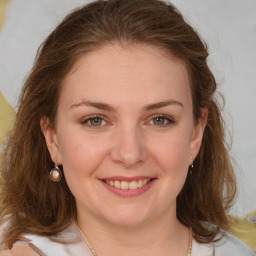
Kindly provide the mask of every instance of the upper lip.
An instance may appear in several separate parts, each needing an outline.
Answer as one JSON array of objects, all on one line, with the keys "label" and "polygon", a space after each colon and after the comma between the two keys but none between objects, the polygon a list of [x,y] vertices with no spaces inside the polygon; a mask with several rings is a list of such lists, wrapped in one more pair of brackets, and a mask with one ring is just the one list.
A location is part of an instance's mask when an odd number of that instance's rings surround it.
[{"label": "upper lip", "polygon": [[110,182],[110,180],[114,181],[112,180],[124,181],[128,181],[128,182],[136,180],[154,179],[155,179],[155,177],[149,176],[136,176],[132,177],[116,176],[110,176],[112,177],[108,177],[100,178],[100,180],[109,180]]}]

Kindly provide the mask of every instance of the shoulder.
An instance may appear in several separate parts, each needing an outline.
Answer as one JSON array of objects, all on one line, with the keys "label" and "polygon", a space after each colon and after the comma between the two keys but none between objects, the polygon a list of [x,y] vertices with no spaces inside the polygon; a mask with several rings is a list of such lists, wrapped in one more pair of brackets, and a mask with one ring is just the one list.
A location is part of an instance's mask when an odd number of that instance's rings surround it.
[{"label": "shoulder", "polygon": [[68,255],[63,244],[56,242],[52,241],[50,237],[46,237],[31,234],[27,234],[22,236],[28,241],[16,241],[11,249],[0,249],[0,256],[48,256],[46,255],[63,256]]},{"label": "shoulder", "polygon": [[14,245],[12,249],[8,250],[4,250],[0,251],[0,256],[25,256],[23,255],[30,256],[39,256],[33,249],[28,246],[30,245],[26,245],[16,244],[18,245]]},{"label": "shoulder", "polygon": [[[38,256],[38,254],[31,248],[27,242],[16,242],[11,249],[5,249],[0,247],[0,256],[25,256],[23,255],[30,256]],[[8,225],[8,222],[5,222],[0,225],[0,240],[2,243],[2,239],[3,233],[5,229]]]},{"label": "shoulder", "polygon": [[24,234],[23,237],[25,241],[17,241],[11,250],[0,250],[0,256],[52,256],[82,255],[87,256],[91,255],[91,252],[89,248],[83,240],[77,228],[76,224],[73,221],[68,227],[59,233],[54,236],[47,237],[33,234]]},{"label": "shoulder", "polygon": [[256,254],[244,243],[240,240],[228,233],[222,230],[220,231],[220,235],[222,235],[222,238],[217,242],[213,244],[214,246],[215,252],[217,256],[219,255],[223,255],[242,256],[240,255],[247,256],[255,256]]},{"label": "shoulder", "polygon": [[230,234],[222,230],[221,229],[219,235],[220,240],[216,242],[208,243],[205,244],[199,243],[195,240],[193,240],[191,256],[231,256],[229,255],[236,256],[256,256],[255,252],[254,252],[241,241]]}]

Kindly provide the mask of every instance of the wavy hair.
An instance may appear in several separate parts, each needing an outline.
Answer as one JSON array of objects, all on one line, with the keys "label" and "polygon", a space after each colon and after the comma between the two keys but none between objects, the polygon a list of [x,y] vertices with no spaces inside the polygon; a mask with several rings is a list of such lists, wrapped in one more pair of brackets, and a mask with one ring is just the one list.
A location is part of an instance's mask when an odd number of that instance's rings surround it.
[{"label": "wavy hair", "polygon": [[139,43],[155,46],[171,54],[184,61],[188,68],[193,105],[193,113],[195,121],[199,119],[201,107],[206,107],[209,111],[208,121],[206,126],[200,151],[194,162],[193,175],[188,175],[184,186],[177,199],[177,216],[181,223],[192,227],[195,239],[202,243],[213,241],[218,233],[219,229],[210,230],[205,226],[205,222],[213,224],[226,230],[230,227],[227,211],[230,207],[234,198],[236,190],[236,181],[225,141],[224,125],[220,110],[215,98],[216,82],[214,77],[207,64],[208,51],[206,45],[191,26],[187,24],[177,9],[171,4],[156,0],[110,0],[93,2],[75,10],[64,19],[42,44],[38,51],[35,63],[22,89],[15,125],[2,155],[0,207],[0,223],[8,222],[8,227],[5,232],[2,242],[4,246],[11,248],[14,242],[24,233],[32,233],[47,236],[58,233],[70,224],[71,220],[76,217],[76,211],[75,198],[71,193],[64,178],[58,183],[53,183],[49,178],[49,171],[53,166],[40,125],[40,118],[47,116],[54,127],[57,106],[63,80],[79,57],[112,42],[127,46]]}]

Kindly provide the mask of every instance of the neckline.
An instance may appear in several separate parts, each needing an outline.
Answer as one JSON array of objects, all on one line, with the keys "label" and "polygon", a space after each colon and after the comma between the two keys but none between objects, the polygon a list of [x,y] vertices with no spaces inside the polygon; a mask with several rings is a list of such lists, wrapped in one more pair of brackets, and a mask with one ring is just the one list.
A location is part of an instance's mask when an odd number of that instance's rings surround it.
[{"label": "neckline", "polygon": [[[78,224],[77,221],[74,221],[76,227],[82,239],[88,247],[90,250],[93,256],[98,256],[94,249],[91,245],[86,237],[83,233]],[[193,244],[193,232],[191,227],[189,227],[189,241],[188,250],[186,256],[191,256]]]}]

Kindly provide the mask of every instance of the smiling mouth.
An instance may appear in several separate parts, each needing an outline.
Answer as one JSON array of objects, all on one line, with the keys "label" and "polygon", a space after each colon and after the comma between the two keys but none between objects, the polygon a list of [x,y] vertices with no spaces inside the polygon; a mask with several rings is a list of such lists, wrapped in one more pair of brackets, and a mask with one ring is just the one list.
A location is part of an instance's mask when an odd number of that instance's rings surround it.
[{"label": "smiling mouth", "polygon": [[155,179],[145,179],[141,180],[126,181],[114,180],[101,180],[108,185],[113,187],[116,188],[124,190],[134,190],[142,187],[153,181]]}]

